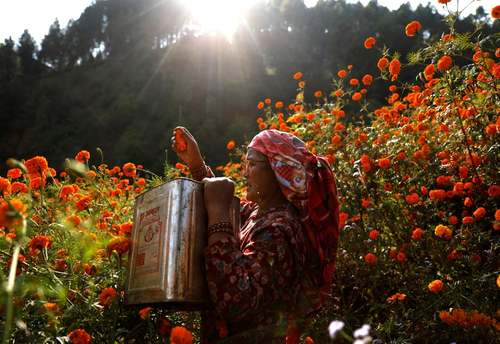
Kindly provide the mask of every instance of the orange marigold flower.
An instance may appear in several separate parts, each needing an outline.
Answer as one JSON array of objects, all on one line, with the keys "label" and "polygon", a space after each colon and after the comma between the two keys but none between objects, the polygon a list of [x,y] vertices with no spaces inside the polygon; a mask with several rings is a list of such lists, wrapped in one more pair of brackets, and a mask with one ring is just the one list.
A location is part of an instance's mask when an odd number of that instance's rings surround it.
[{"label": "orange marigold flower", "polygon": [[389,67],[389,73],[391,74],[393,82],[395,80],[396,80],[400,72],[401,64],[399,60],[398,59],[394,59],[390,62]]},{"label": "orange marigold flower", "polygon": [[366,264],[374,266],[377,262],[377,256],[375,254],[371,253],[367,253],[364,257],[364,260]]},{"label": "orange marigold flower", "polygon": [[447,42],[453,39],[453,35],[451,34],[444,34],[441,39],[443,40],[441,41]]},{"label": "orange marigold flower", "polygon": [[416,193],[412,193],[410,194],[405,196],[405,199],[408,204],[412,205],[418,203],[420,199],[418,194]]},{"label": "orange marigold flower", "polygon": [[466,197],[464,201],[464,206],[469,207],[471,207],[473,205],[473,201],[470,197]]},{"label": "orange marigold flower", "polygon": [[362,198],[361,203],[362,207],[364,208],[368,208],[370,206],[371,202],[371,198]]},{"label": "orange marigold flower", "polygon": [[76,160],[82,163],[85,163],[89,161],[90,157],[90,153],[86,150],[82,150],[76,154],[75,159]]},{"label": "orange marigold flower", "polygon": [[34,190],[37,190],[44,187],[45,185],[45,178],[43,178],[39,176],[34,175],[30,175],[30,188]]},{"label": "orange marigold flower", "polygon": [[21,169],[17,168],[12,168],[14,169],[9,169],[7,173],[7,177],[13,179],[17,179],[21,177],[22,173]]},{"label": "orange marigold flower", "polygon": [[337,76],[340,78],[345,78],[347,75],[348,74],[346,70],[342,69],[338,71]]},{"label": "orange marigold flower", "polygon": [[381,71],[385,70],[388,66],[389,64],[389,60],[385,57],[383,57],[378,60],[377,65],[378,69]]},{"label": "orange marigold flower", "polygon": [[439,0],[437,1],[441,4],[446,4],[452,1],[450,0]]},{"label": "orange marigold flower", "polygon": [[412,240],[413,240],[417,241],[421,239],[425,233],[425,231],[418,227],[412,231],[412,235],[411,236]]},{"label": "orange marigold flower", "polygon": [[139,314],[140,318],[144,320],[148,317],[150,313],[153,308],[151,307],[146,307],[139,310]]},{"label": "orange marigold flower", "polygon": [[443,282],[440,280],[434,280],[428,284],[428,290],[433,293],[439,293],[443,288]]},{"label": "orange marigold flower", "polygon": [[136,166],[134,163],[128,162],[123,165],[123,172],[125,176],[130,177],[132,178],[136,176]]},{"label": "orange marigold flower", "polygon": [[305,340],[305,343],[308,344],[314,344],[314,340],[310,337],[308,335]]},{"label": "orange marigold flower", "polygon": [[41,156],[36,156],[24,162],[29,174],[38,174],[46,172],[48,169],[48,163],[45,157]]},{"label": "orange marigold flower", "polygon": [[133,227],[133,223],[131,222],[127,222],[120,225],[119,228],[120,233],[125,234],[130,234]]},{"label": "orange marigold flower", "polygon": [[5,194],[10,194],[11,190],[11,185],[10,181],[6,178],[0,177],[0,195],[2,194],[7,195]]},{"label": "orange marigold flower", "polygon": [[30,251],[30,255],[33,256],[38,255],[38,253],[42,250],[46,248],[50,248],[52,245],[52,238],[49,236],[41,235],[37,235],[31,239],[28,245]]},{"label": "orange marigold flower", "polygon": [[109,288],[104,288],[101,292],[99,296],[99,302],[102,306],[106,307],[112,304],[117,294],[116,290],[111,287],[107,287]]},{"label": "orange marigold flower", "polygon": [[193,340],[193,337],[191,332],[185,328],[181,326],[177,326],[172,329],[170,336],[170,343],[173,344],[192,344]]},{"label": "orange marigold flower", "polygon": [[12,199],[8,202],[4,200],[0,197],[0,228],[4,227],[8,227],[15,226],[20,222],[20,219],[15,215],[10,212],[12,206],[18,213],[24,216],[27,208],[25,204],[21,200],[17,199]]},{"label": "orange marigold flower", "polygon": [[450,313],[447,311],[440,311],[439,313],[439,317],[441,321],[449,325],[452,325],[454,322],[452,318]]},{"label": "orange marigold flower", "polygon": [[489,196],[495,198],[499,196],[500,196],[500,186],[496,185],[491,185],[488,189],[487,191]]},{"label": "orange marigold flower", "polygon": [[452,215],[452,217],[451,215],[448,219],[448,223],[452,225],[456,225],[458,223],[458,219],[457,216]]},{"label": "orange marigold flower", "polygon": [[80,218],[78,215],[71,215],[66,218],[66,221],[71,222],[74,226],[78,226],[82,220]]},{"label": "orange marigold flower", "polygon": [[406,298],[406,294],[397,292],[397,293],[394,294],[386,299],[386,301],[390,303],[394,302],[398,300],[400,301],[404,301]]},{"label": "orange marigold flower", "polygon": [[434,189],[436,190],[432,190],[429,192],[429,196],[431,200],[444,200],[447,196],[447,194],[445,190],[439,189]]},{"label": "orange marigold flower", "polygon": [[405,33],[408,37],[412,37],[416,35],[417,32],[421,30],[422,26],[420,22],[415,20],[416,21],[412,21],[406,25],[405,29]]},{"label": "orange marigold flower", "polygon": [[376,240],[379,235],[379,231],[375,229],[369,232],[369,235],[368,235],[371,240]]},{"label": "orange marigold flower", "polygon": [[76,206],[79,211],[83,211],[89,208],[90,204],[92,200],[90,196],[83,196],[83,197],[79,199],[79,200],[76,204]]},{"label": "orange marigold flower", "polygon": [[227,150],[233,150],[235,148],[236,144],[234,140],[230,140],[230,142],[229,140],[226,146]]},{"label": "orange marigold flower", "polygon": [[436,236],[441,237],[446,239],[450,239],[452,235],[452,231],[449,227],[440,224],[435,227],[435,231],[434,232]]},{"label": "orange marigold flower", "polygon": [[67,200],[70,195],[76,192],[76,191],[73,185],[64,185],[61,189],[60,191],[59,198],[65,200]]},{"label": "orange marigold flower", "polygon": [[484,217],[486,214],[486,209],[483,207],[478,207],[473,213],[473,214],[476,219],[480,219]]},{"label": "orange marigold flower", "polygon": [[376,43],[376,39],[373,36],[369,36],[371,37],[366,38],[364,42],[364,46],[366,49],[370,49],[373,48]]},{"label": "orange marigold flower", "polygon": [[300,80],[302,78],[303,74],[301,72],[297,72],[293,75],[293,79],[298,80]]},{"label": "orange marigold flower", "polygon": [[398,252],[396,257],[397,261],[401,262],[399,263],[403,263],[405,262],[407,258],[406,259],[406,255],[403,251],[399,251],[401,252]]},{"label": "orange marigold flower", "polygon": [[114,250],[115,251],[116,251],[121,255],[125,253],[129,250],[130,245],[130,241],[128,238],[121,236],[116,236],[118,237],[113,237],[109,242],[107,246],[107,248],[110,252]]},{"label": "orange marigold flower", "polygon": [[451,261],[458,259],[460,257],[460,253],[455,249],[454,249],[448,254],[447,259]]},{"label": "orange marigold flower", "polygon": [[495,19],[499,19],[500,17],[500,5],[498,5],[494,7],[491,11],[491,16]]},{"label": "orange marigold flower", "polygon": [[362,94],[359,92],[355,92],[352,96],[352,100],[355,101],[360,101],[362,97]]},{"label": "orange marigold flower", "polygon": [[74,330],[67,335],[70,339],[72,344],[87,344],[91,343],[91,336],[83,329],[78,328]]},{"label": "orange marigold flower", "polygon": [[391,162],[389,158],[380,158],[382,159],[378,159],[378,166],[383,169],[389,168],[391,166]]},{"label": "orange marigold flower", "polygon": [[318,91],[320,90],[314,92],[314,96],[317,98],[320,98],[322,95],[322,91]]},{"label": "orange marigold flower", "polygon": [[271,103],[271,99],[270,98],[266,98],[264,101],[264,102],[266,105],[270,105]]},{"label": "orange marigold flower", "polygon": [[428,80],[432,79],[435,72],[435,69],[434,64],[429,64],[425,67],[424,71],[424,75],[426,79],[427,80]]},{"label": "orange marigold flower", "polygon": [[275,104],[275,108],[278,109],[280,109],[284,107],[284,103],[281,101],[277,101]]},{"label": "orange marigold flower", "polygon": [[372,84],[373,80],[373,76],[369,74],[365,74],[362,78],[362,83],[366,86],[368,86]]},{"label": "orange marigold flower", "polygon": [[487,125],[485,129],[485,133],[489,136],[494,136],[496,133],[497,132],[496,125],[495,123],[491,123]]},{"label": "orange marigold flower", "polygon": [[473,217],[469,216],[466,216],[462,218],[462,223],[466,225],[470,225],[474,223],[475,221]]},{"label": "orange marigold flower", "polygon": [[56,303],[48,302],[44,304],[43,305],[44,309],[48,312],[57,313],[60,311],[59,307]]},{"label": "orange marigold flower", "polygon": [[359,85],[359,80],[356,78],[352,78],[349,80],[349,84],[352,86],[356,86]]},{"label": "orange marigold flower", "polygon": [[345,125],[341,124],[343,123],[337,122],[334,127],[334,130],[337,131],[343,131],[345,129]]},{"label": "orange marigold flower", "polygon": [[438,61],[437,66],[439,71],[444,71],[448,70],[451,66],[453,62],[450,56],[444,55]]},{"label": "orange marigold flower", "polygon": [[260,110],[262,110],[264,107],[265,106],[264,101],[263,103],[262,101],[258,103],[257,108]]},{"label": "orange marigold flower", "polygon": [[19,182],[13,182],[11,186],[11,192],[14,193],[27,193],[28,191],[28,187],[26,184]]},{"label": "orange marigold flower", "polygon": [[331,139],[331,143],[335,145],[339,144],[342,140],[341,136],[340,136],[337,134],[335,134]]}]

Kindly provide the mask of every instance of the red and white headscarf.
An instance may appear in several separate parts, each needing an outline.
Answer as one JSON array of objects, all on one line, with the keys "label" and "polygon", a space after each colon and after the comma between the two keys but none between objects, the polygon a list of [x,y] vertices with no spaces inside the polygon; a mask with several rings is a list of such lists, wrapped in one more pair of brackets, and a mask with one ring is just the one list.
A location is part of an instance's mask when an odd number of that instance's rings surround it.
[{"label": "red and white headscarf", "polygon": [[304,142],[292,134],[275,130],[264,130],[255,136],[248,147],[254,149],[267,156],[271,166],[280,185],[281,190],[285,196],[298,210],[305,233],[311,245],[313,252],[317,254],[321,267],[322,276],[317,279],[322,291],[329,292],[335,267],[336,255],[339,233],[339,204],[335,179],[329,163],[323,158],[309,152]]}]

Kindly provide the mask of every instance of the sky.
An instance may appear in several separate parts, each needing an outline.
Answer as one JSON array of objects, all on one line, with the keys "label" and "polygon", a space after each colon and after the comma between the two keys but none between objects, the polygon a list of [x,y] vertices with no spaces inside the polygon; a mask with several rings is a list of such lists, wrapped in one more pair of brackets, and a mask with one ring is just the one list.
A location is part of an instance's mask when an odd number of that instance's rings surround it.
[{"label": "sky", "polygon": [[[69,20],[78,18],[85,8],[94,2],[94,0],[0,0],[0,42],[9,37],[17,42],[24,30],[28,29],[30,33],[35,39],[39,46],[44,36],[48,33],[49,27],[57,17],[62,28],[66,27]],[[474,13],[477,6],[483,6],[488,14],[494,6],[499,4],[500,0],[474,0],[468,10],[464,14]],[[419,3],[424,5],[429,2],[434,5],[441,13],[446,13],[443,5],[440,5],[437,0],[411,0],[410,3],[414,9]],[[379,5],[385,6],[391,9],[396,9],[403,3],[409,1],[388,0],[378,0]],[[456,9],[457,1],[460,1],[461,8],[472,0],[452,0],[449,4],[450,8]],[[318,0],[304,0],[307,6],[314,6]],[[361,3],[367,4],[370,0],[360,0]],[[347,2],[357,3],[358,1],[349,0]]]}]

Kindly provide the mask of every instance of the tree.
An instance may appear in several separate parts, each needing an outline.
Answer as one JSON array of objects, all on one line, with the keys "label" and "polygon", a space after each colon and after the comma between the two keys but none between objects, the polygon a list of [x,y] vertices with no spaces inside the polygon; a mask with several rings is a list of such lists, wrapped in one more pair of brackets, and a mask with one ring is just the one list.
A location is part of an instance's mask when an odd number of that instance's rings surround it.
[{"label": "tree", "polygon": [[18,58],[14,49],[15,45],[14,41],[10,37],[9,39],[5,39],[4,43],[0,43],[0,85],[6,85],[16,78],[19,72],[19,67]]},{"label": "tree", "polygon": [[50,27],[49,32],[44,38],[42,42],[42,47],[38,56],[41,62],[47,65],[51,68],[55,70],[61,70],[64,66],[65,62],[64,53],[64,34],[61,30],[58,19],[57,18]]},{"label": "tree", "polygon": [[36,43],[32,36],[29,33],[26,29],[21,36],[19,40],[19,44],[17,49],[17,53],[19,57],[22,73],[23,75],[28,76],[38,74],[41,70],[39,62],[36,58],[37,52],[37,48]]}]

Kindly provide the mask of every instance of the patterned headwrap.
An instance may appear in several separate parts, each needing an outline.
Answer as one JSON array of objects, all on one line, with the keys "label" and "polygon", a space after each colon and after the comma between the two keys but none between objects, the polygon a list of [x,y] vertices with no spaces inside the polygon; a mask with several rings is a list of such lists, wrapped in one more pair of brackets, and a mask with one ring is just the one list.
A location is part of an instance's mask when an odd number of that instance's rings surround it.
[{"label": "patterned headwrap", "polygon": [[339,233],[339,205],[335,179],[329,163],[323,158],[310,153],[303,141],[291,134],[275,130],[264,130],[255,136],[248,147],[266,155],[278,181],[282,192],[285,196],[298,210],[305,233],[320,264],[322,274],[317,280],[323,292],[329,293],[335,268],[336,255]]}]

